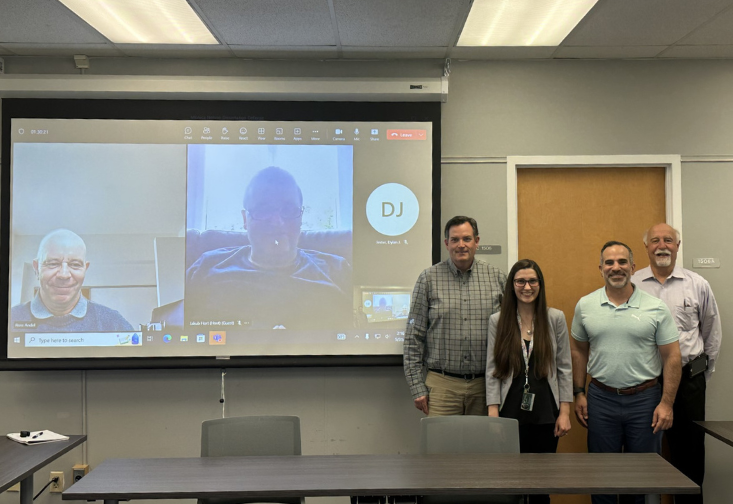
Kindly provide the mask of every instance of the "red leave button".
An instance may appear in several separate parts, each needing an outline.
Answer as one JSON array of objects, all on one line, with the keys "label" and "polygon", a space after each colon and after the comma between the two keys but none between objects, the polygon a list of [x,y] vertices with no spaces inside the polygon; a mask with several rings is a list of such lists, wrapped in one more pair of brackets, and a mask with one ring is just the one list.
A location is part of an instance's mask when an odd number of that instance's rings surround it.
[{"label": "red leave button", "polygon": [[427,136],[427,130],[403,129],[388,129],[386,135],[387,140],[426,140]]}]

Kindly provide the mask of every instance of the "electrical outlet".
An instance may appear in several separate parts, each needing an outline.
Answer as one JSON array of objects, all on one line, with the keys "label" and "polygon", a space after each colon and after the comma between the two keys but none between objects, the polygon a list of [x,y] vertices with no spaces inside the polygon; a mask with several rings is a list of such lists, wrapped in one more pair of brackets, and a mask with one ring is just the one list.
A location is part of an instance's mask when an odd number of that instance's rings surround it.
[{"label": "electrical outlet", "polygon": [[64,473],[61,471],[50,471],[50,481],[58,477],[58,481],[50,485],[50,493],[59,493],[63,492],[64,488]]},{"label": "electrical outlet", "polygon": [[72,484],[77,482],[89,472],[89,464],[77,464],[72,467],[72,472],[73,482]]}]

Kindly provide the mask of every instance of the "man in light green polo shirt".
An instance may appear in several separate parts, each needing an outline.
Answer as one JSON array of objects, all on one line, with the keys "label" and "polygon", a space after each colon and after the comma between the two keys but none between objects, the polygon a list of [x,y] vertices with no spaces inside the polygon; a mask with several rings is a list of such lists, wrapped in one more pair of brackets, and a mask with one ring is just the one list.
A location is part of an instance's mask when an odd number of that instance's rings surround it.
[{"label": "man in light green polo shirt", "polygon": [[[651,452],[661,453],[662,431],[671,427],[673,420],[673,404],[681,374],[681,361],[677,329],[669,309],[662,301],[635,287],[630,280],[635,268],[632,250],[622,242],[609,241],[602,248],[600,270],[605,282],[605,286],[581,298],[576,307],[572,327],[571,347],[576,416],[581,424],[588,428],[588,449],[590,453]],[[616,503],[614,495],[592,495],[593,504]],[[591,383],[586,397],[585,389],[586,373],[591,375]],[[658,382],[658,377],[664,372],[664,389]],[[636,496],[637,503],[644,503],[644,496]]]}]

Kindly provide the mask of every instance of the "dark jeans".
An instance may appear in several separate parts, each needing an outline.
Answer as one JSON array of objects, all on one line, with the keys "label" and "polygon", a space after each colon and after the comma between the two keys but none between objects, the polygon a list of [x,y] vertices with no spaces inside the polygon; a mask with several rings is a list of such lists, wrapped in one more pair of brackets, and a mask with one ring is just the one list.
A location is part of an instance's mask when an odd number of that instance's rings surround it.
[{"label": "dark jeans", "polygon": [[[529,424],[527,425],[519,425],[520,453],[556,453],[558,442],[558,438],[554,436],[554,432],[555,424]],[[550,497],[548,494],[540,494],[536,495],[529,495],[528,504],[550,504]]]},{"label": "dark jeans", "polygon": [[[661,399],[661,386],[657,385],[634,395],[624,396],[602,390],[591,383],[588,392],[588,452],[593,453],[661,453],[662,431],[654,435],[652,426],[653,413]],[[616,495],[592,495],[592,504],[616,504]],[[634,500],[638,504],[644,504],[644,495],[637,495]]]},{"label": "dark jeans", "polygon": [[705,434],[702,428],[694,424],[694,420],[705,420],[705,403],[706,381],[703,373],[689,379],[689,370],[684,368],[673,409],[674,418],[672,428],[665,432],[671,455],[671,463],[689,478],[701,487],[701,493],[697,495],[675,495],[675,504],[703,504],[702,488],[705,470]]}]

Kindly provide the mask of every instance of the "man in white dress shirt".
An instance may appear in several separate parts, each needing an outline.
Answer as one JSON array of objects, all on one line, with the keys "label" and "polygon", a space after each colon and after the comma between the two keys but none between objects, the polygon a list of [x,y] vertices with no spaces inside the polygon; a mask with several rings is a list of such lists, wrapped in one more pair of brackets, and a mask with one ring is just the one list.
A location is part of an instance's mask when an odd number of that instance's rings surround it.
[{"label": "man in white dress shirt", "polygon": [[[722,333],[718,308],[709,283],[700,275],[676,265],[677,254],[681,241],[679,232],[667,224],[661,223],[653,226],[644,234],[644,241],[650,261],[650,266],[634,273],[631,281],[641,289],[661,299],[669,308],[675,320],[680,336],[679,342],[683,368],[681,380],[674,403],[674,424],[666,433],[673,465],[702,487],[705,461],[704,433],[693,421],[705,419],[705,397],[706,383],[713,373],[721,342]],[[703,504],[702,492],[698,495],[675,496],[675,503]]]}]

